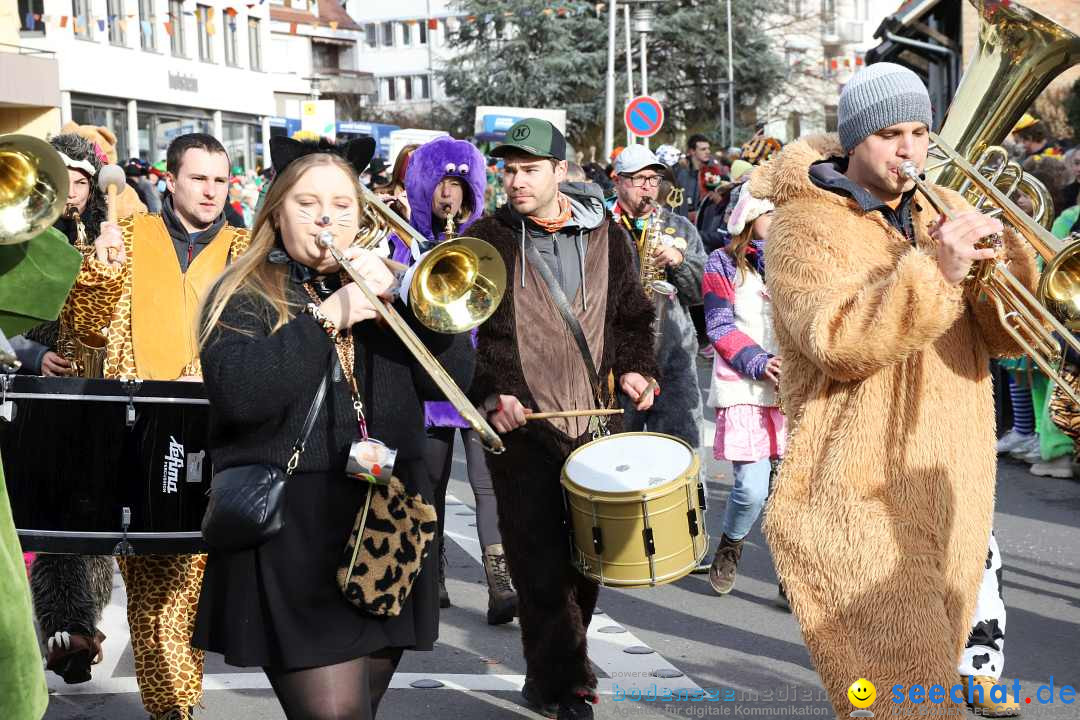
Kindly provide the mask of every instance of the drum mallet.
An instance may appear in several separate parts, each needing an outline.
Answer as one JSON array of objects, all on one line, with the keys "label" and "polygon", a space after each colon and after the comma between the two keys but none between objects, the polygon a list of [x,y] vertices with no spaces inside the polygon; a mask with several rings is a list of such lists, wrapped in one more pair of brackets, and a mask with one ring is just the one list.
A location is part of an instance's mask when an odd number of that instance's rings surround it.
[{"label": "drum mallet", "polygon": [[590,410],[581,410],[559,411],[532,413],[525,416],[526,421],[533,420],[561,418],[569,418],[599,416],[607,416],[623,414],[623,409],[592,409]]},{"label": "drum mallet", "polygon": [[[126,186],[126,174],[121,166],[114,164],[110,164],[102,167],[98,175],[98,182],[99,188],[107,197],[107,222],[116,223],[118,219],[117,212],[117,199],[119,192]],[[110,248],[108,253],[109,261],[112,262],[114,250]]]}]

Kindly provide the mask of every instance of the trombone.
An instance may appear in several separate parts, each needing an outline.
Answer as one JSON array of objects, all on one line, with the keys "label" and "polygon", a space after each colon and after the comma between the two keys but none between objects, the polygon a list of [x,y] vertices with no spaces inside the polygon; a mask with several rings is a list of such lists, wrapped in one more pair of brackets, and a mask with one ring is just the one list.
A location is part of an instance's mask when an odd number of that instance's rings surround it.
[{"label": "trombone", "polygon": [[[410,306],[420,323],[438,332],[455,334],[467,331],[483,323],[497,308],[506,288],[505,263],[492,245],[478,238],[458,237],[442,243],[423,255],[414,268],[410,293]],[[391,305],[377,296],[333,243],[333,234],[325,230],[318,239],[359,288],[382,321],[391,328],[473,430],[477,432],[484,447],[495,455],[505,450],[502,440],[419,338]],[[356,244],[371,250],[393,231],[406,243],[419,243],[424,240],[415,230],[368,189],[362,186],[361,215],[368,220]]]},{"label": "trombone", "polygon": [[[979,261],[969,278],[973,290],[984,291],[994,304],[1002,326],[1039,368],[1065,391],[1079,405],[1080,395],[1061,375],[1063,355],[1056,335],[1064,340],[1075,352],[1080,353],[1080,343],[1070,330],[1016,278],[1001,258]],[[1045,258],[1054,258],[1040,280],[1039,295],[1043,297],[1043,286],[1054,277],[1049,270],[1063,260],[1074,256],[1080,242],[1063,250],[1063,244],[1043,227],[1034,221],[1005,194],[1000,191],[991,180],[935,135],[931,134],[931,152],[943,157],[966,178],[963,186],[981,197],[977,204],[981,210],[989,201],[994,207],[987,214],[999,216],[1002,222],[1012,227]],[[901,173],[914,182],[920,191],[942,216],[950,221],[958,214],[951,209],[934,186],[924,180],[916,165],[908,160],[900,166]],[[1000,249],[1002,242],[998,235],[984,240],[981,246]],[[1019,181],[1018,177],[1010,182],[1015,186]],[[1071,292],[1067,300],[1075,300]]]}]

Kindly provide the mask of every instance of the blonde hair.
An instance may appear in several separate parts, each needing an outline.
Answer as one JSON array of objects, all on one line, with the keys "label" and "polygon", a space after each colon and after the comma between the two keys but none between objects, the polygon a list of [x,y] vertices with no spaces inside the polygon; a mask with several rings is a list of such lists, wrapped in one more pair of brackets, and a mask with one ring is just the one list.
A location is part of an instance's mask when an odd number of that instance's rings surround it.
[{"label": "blonde hair", "polygon": [[201,324],[199,336],[200,348],[205,347],[233,295],[244,294],[262,300],[271,307],[276,315],[272,322],[270,333],[274,333],[293,318],[293,307],[286,294],[288,266],[269,262],[268,255],[277,243],[276,212],[281,208],[288,193],[305,172],[316,166],[331,165],[340,168],[353,183],[356,196],[360,197],[361,191],[355,170],[340,156],[328,153],[314,153],[296,158],[272,182],[266,194],[263,205],[254,221],[249,248],[229,266],[204,299],[200,312]]}]

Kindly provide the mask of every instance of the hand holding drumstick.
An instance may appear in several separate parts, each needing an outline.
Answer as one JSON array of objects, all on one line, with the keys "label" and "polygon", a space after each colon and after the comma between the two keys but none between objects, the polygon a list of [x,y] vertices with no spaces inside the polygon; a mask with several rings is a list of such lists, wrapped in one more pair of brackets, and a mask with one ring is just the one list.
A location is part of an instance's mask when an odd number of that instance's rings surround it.
[{"label": "hand holding drumstick", "polygon": [[98,186],[106,194],[107,204],[107,220],[101,224],[98,238],[95,242],[95,254],[100,262],[116,266],[126,263],[126,256],[122,232],[119,227],[116,206],[118,193],[126,186],[126,177],[123,169],[116,165],[106,165],[98,172]]}]

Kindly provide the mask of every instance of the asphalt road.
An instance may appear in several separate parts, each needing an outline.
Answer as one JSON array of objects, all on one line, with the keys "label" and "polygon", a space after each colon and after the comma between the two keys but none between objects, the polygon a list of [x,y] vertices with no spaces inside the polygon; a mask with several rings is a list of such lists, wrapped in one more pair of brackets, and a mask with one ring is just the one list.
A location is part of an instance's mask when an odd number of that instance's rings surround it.
[{"label": "asphalt road", "polygon": [[[735,590],[723,599],[713,594],[704,575],[692,575],[671,585],[645,590],[601,590],[599,613],[590,630],[590,654],[598,671],[604,696],[596,712],[598,718],[740,717],[832,717],[832,713],[792,616],[776,606],[776,577],[759,527],[748,537]],[[1032,697],[1023,717],[1052,720],[1080,717],[1080,703],[1038,705],[1035,692],[1043,684],[1080,686],[1080,481],[1037,478],[1013,461],[1000,462],[995,530],[1003,556],[1007,619],[1005,680],[1020,679],[1024,697]],[[448,508],[449,590],[454,606],[442,614],[439,644],[432,653],[407,653],[380,710],[379,720],[426,718],[539,718],[522,706],[518,692],[525,670],[517,623],[493,628],[485,624],[486,594],[472,514],[473,501],[461,460],[455,463],[450,493],[462,503]],[[106,612],[109,657],[89,684],[68,687],[50,677],[53,694],[46,719],[140,720],[146,717],[137,693],[131,651],[126,642],[122,586],[117,575],[114,602]],[[204,706],[195,717],[245,720],[285,718],[260,672],[226,666],[213,655],[208,658]],[[718,536],[724,501],[730,488],[730,465],[707,461],[710,480],[708,526]],[[701,688],[719,700],[701,702],[649,700],[666,689]],[[443,687],[423,690],[411,684],[436,679]],[[668,679],[654,675],[659,670],[681,675]]]}]

